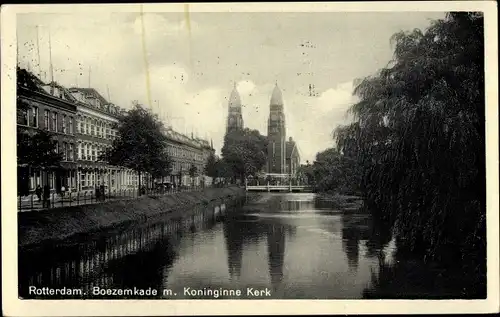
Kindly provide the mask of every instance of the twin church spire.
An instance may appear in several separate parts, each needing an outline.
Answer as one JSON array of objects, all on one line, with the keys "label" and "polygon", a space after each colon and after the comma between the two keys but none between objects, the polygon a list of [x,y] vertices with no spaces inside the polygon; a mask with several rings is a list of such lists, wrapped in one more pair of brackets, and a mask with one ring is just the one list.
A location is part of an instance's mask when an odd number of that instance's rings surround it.
[{"label": "twin church spire", "polygon": [[[228,102],[228,112],[229,110],[227,121],[227,133],[234,130],[243,129],[244,125],[242,114],[242,105],[241,98],[238,92],[236,82],[233,85],[233,89],[230,95]],[[270,101],[270,105],[273,109],[276,105],[277,106],[282,109],[283,107],[283,100],[282,93],[276,81],[276,83],[272,93]]]},{"label": "twin church spire", "polygon": [[[287,142],[283,96],[281,90],[276,82],[270,98],[267,138],[268,139],[267,158],[266,170],[268,174],[295,175],[300,162],[300,158],[296,144],[291,137]],[[236,130],[241,130],[244,128],[242,114],[242,105],[240,96],[235,83],[228,102],[229,110],[227,122],[227,128],[226,133]]]}]

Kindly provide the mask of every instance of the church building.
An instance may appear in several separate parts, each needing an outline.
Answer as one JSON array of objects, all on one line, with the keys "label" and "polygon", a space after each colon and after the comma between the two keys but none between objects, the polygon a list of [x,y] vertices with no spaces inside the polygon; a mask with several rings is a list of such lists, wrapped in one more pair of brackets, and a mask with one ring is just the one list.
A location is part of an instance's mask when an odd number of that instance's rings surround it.
[{"label": "church building", "polygon": [[269,142],[268,147],[268,155],[267,172],[270,174],[286,174],[295,176],[297,169],[300,165],[300,155],[295,141],[290,137],[287,142],[286,135],[286,126],[284,108],[284,104],[281,90],[276,83],[276,85],[272,93],[270,104],[270,110],[268,122],[268,138]]},{"label": "church building", "polygon": [[[300,157],[296,142],[290,136],[287,141],[283,96],[277,83],[272,93],[270,104],[270,111],[268,121],[268,131],[267,135],[269,143],[268,144],[267,154],[268,160],[264,170],[269,174],[278,174],[295,176],[300,163]],[[235,85],[230,95],[228,106],[228,112],[226,134],[236,130],[242,130],[244,127],[242,115],[242,108],[241,99]]]},{"label": "church building", "polygon": [[228,104],[229,108],[228,113],[227,123],[226,134],[232,131],[237,130],[241,130],[243,129],[242,106],[240,96],[236,88],[236,83],[230,96]]}]

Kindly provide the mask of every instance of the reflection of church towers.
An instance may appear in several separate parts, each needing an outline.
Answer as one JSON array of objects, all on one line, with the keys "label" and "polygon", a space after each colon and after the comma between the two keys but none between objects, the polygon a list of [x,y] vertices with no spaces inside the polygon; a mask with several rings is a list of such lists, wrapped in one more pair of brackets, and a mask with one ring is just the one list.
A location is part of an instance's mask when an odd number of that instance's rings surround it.
[{"label": "reflection of church towers", "polygon": [[240,96],[236,88],[236,83],[230,96],[228,104],[228,108],[227,128],[226,133],[236,130],[240,130],[243,129],[242,106]]},{"label": "reflection of church towers", "polygon": [[285,249],[285,230],[282,226],[278,225],[270,225],[269,231],[267,232],[268,258],[269,272],[272,286],[275,291],[281,282],[283,278],[283,268]]},{"label": "reflection of church towers", "polygon": [[268,173],[278,173],[282,174],[286,172],[286,165],[285,161],[286,157],[286,131],[285,122],[284,105],[281,91],[276,83],[276,85],[271,96],[270,105],[270,112],[268,122],[268,138],[269,142],[268,149]]},{"label": "reflection of church towers", "polygon": [[234,226],[224,224],[224,235],[226,243],[228,267],[229,273],[231,280],[240,277],[242,260],[243,241],[243,237]]}]

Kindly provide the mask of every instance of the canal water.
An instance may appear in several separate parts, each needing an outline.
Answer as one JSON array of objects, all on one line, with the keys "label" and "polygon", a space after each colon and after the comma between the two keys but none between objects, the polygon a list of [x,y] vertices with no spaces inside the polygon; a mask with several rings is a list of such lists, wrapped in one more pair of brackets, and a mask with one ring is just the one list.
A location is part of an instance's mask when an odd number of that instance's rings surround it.
[{"label": "canal water", "polygon": [[343,208],[332,201],[320,199],[312,193],[281,194],[265,193],[253,197],[252,203],[244,206],[227,207],[225,213],[232,216],[221,219],[214,217],[213,210],[198,209],[192,217],[165,222],[159,221],[153,224],[129,226],[96,236],[81,238],[77,241],[69,241],[37,250],[19,252],[19,295],[23,298],[78,298],[113,299],[137,298],[142,299],[208,299],[215,298],[306,299],[415,298],[461,298],[461,289],[454,278],[438,267],[430,267],[414,260],[398,261],[394,240],[390,232],[373,221],[370,216],[352,208]]}]

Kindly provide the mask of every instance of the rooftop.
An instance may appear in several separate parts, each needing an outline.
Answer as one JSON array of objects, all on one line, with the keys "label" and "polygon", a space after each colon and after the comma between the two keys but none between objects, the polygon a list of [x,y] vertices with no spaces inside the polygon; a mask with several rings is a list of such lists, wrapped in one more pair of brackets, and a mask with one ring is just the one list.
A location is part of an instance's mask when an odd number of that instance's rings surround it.
[{"label": "rooftop", "polygon": [[169,139],[177,142],[186,144],[191,146],[198,147],[211,148],[211,147],[210,143],[206,140],[199,138],[192,138],[188,136],[174,130],[170,127],[166,127],[164,132],[167,137]]}]

